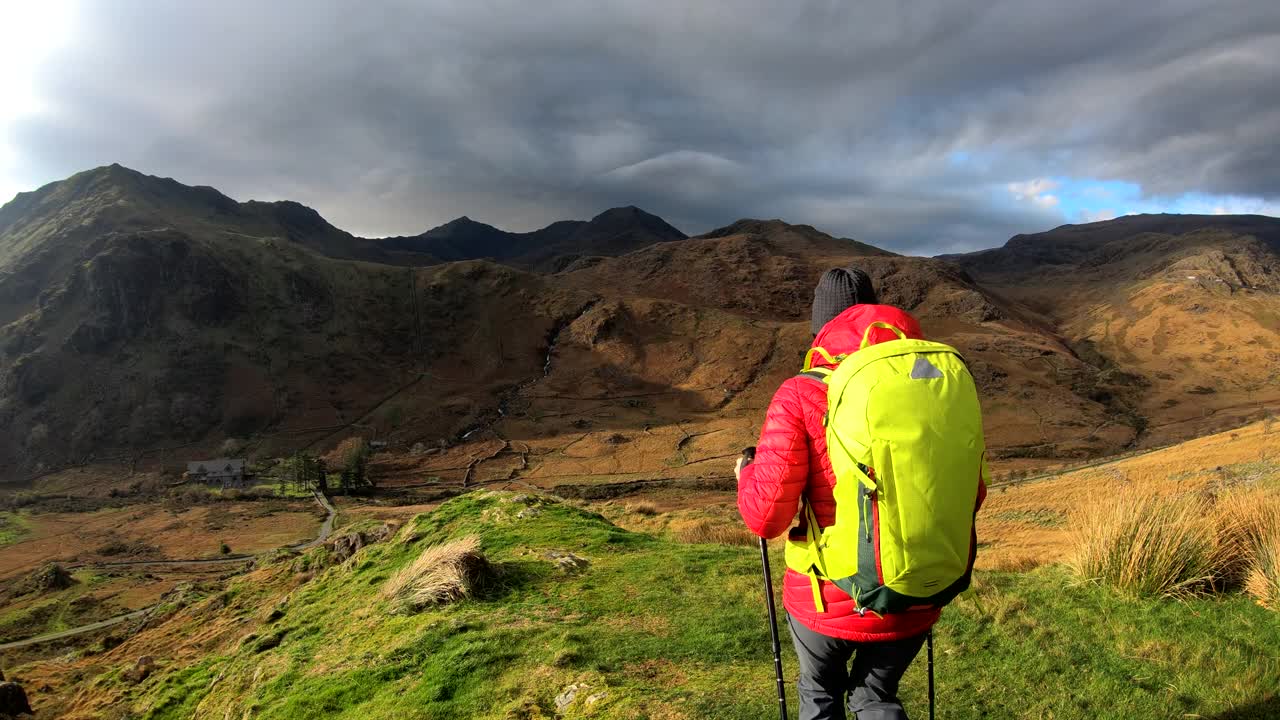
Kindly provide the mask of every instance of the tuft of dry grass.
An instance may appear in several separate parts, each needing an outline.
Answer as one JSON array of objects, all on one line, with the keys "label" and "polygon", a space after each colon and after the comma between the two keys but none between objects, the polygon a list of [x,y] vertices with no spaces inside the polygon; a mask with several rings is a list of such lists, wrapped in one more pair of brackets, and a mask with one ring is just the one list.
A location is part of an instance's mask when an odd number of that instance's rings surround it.
[{"label": "tuft of dry grass", "polygon": [[1253,563],[1244,583],[1245,591],[1257,598],[1260,604],[1270,609],[1280,611],[1280,529],[1272,532],[1268,542],[1256,549]]},{"label": "tuft of dry grass", "polygon": [[633,514],[645,516],[654,516],[660,512],[654,503],[645,501],[626,504],[626,510]]},{"label": "tuft of dry grass", "polygon": [[758,538],[744,527],[717,523],[707,520],[699,520],[691,523],[673,528],[673,535],[679,542],[691,544],[753,545],[758,542]]},{"label": "tuft of dry grass", "polygon": [[1213,508],[1205,497],[1162,495],[1146,487],[1130,485],[1118,488],[1074,514],[1072,525],[1076,530],[1076,551],[1069,564],[1079,576],[1101,582],[1128,594],[1155,596],[1186,596],[1200,594],[1213,589],[1223,563],[1217,538],[1210,517]]},{"label": "tuft of dry grass", "polygon": [[1241,587],[1251,575],[1267,550],[1280,542],[1280,496],[1263,490],[1231,491],[1215,498],[1214,517],[1223,564],[1221,575],[1225,583],[1232,587]]},{"label": "tuft of dry grass", "polygon": [[1221,530],[1220,539],[1224,547],[1226,558],[1224,577],[1232,586],[1240,587],[1258,599],[1261,604],[1272,609],[1280,610],[1280,495],[1262,490],[1229,493],[1219,498],[1216,510]]},{"label": "tuft of dry grass", "polygon": [[1184,596],[1241,587],[1258,597],[1264,605],[1275,606],[1280,597],[1280,496],[1262,489],[1175,495],[1161,492],[1153,485],[1134,484],[1123,488],[1077,512],[1071,521],[1076,533],[1076,552],[1070,563],[1077,574],[1135,595]]},{"label": "tuft of dry grass", "polygon": [[495,576],[494,568],[480,550],[480,539],[473,535],[454,541],[428,547],[411,563],[390,579],[382,588],[382,595],[394,601],[398,609],[416,610],[432,605],[456,601],[473,595]]}]

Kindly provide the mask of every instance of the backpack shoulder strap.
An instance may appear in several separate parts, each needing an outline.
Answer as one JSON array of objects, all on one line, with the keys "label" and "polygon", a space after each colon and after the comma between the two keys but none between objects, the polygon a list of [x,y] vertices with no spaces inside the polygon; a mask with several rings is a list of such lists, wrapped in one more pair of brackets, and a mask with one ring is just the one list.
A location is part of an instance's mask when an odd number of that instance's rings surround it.
[{"label": "backpack shoulder strap", "polygon": [[798,377],[803,377],[812,379],[824,384],[827,384],[833,371],[831,368],[821,367],[815,367],[799,373]]}]

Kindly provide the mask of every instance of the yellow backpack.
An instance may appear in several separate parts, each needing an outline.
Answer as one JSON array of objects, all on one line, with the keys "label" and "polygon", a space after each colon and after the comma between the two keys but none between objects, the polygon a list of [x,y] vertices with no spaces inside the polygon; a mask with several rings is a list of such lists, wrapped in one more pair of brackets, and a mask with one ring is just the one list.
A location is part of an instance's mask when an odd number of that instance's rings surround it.
[{"label": "yellow backpack", "polygon": [[[862,612],[885,614],[920,606],[943,606],[969,586],[976,544],[974,517],[980,479],[988,479],[980,406],[974,381],[958,351],[942,343],[911,339],[888,323],[876,322],[866,329],[859,351],[845,358],[832,358],[825,350],[813,347],[806,358],[803,373],[821,379],[827,386],[826,441],[835,477],[836,523],[819,529],[813,510],[806,504],[806,538],[787,542],[787,566],[812,578],[816,609],[825,611],[818,580],[829,580],[854,598]],[[868,346],[868,336],[874,327],[890,328],[900,339]],[[833,370],[811,366],[816,354],[838,366]]]}]

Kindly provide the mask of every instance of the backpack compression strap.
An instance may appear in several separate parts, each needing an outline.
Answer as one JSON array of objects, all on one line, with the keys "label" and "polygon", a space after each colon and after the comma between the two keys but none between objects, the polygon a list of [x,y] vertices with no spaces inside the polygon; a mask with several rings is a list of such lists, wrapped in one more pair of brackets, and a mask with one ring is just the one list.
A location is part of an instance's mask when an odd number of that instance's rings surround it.
[{"label": "backpack compression strap", "polygon": [[802,374],[814,369],[813,362],[815,355],[819,356],[831,365],[837,365],[847,356],[841,355],[833,357],[824,348],[814,346],[806,354],[802,370]]}]

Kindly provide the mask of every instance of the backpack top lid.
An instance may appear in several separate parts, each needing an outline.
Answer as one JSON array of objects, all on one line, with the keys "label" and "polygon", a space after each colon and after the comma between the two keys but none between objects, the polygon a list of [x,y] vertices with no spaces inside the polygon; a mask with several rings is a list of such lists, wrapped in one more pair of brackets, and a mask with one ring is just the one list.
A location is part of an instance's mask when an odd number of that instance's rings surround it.
[{"label": "backpack top lid", "polygon": [[[900,338],[900,334],[889,329],[885,325],[895,328],[908,338],[923,339],[924,335],[917,320],[906,312],[893,306],[864,304],[850,307],[826,324],[813,340],[812,347],[822,347],[832,358],[851,355],[862,347],[863,339],[869,339],[868,346]],[[819,355],[814,367],[834,367],[837,363],[828,361]],[[871,333],[866,332],[874,326]],[[878,326],[874,323],[885,323]]]},{"label": "backpack top lid", "polygon": [[[840,364],[848,355],[843,354],[832,356],[825,348],[815,345],[806,354],[802,373],[808,373],[816,369],[823,370]],[[882,328],[891,332],[900,340],[908,340],[906,334],[901,330],[886,322],[880,321],[874,321],[866,327],[858,349],[862,350],[872,343],[872,333]]]}]

